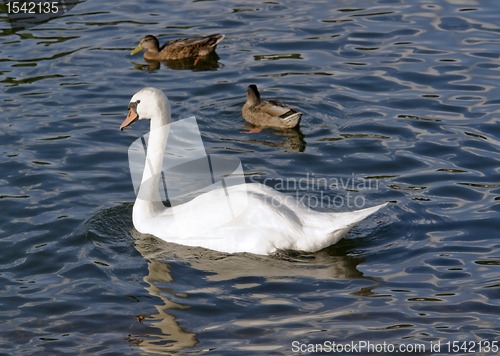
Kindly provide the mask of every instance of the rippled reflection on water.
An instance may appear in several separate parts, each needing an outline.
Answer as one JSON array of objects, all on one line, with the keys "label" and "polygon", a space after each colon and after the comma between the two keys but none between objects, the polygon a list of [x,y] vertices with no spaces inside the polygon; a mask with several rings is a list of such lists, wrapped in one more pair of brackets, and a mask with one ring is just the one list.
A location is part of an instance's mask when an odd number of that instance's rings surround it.
[{"label": "rippled reflection on water", "polygon": [[[243,3],[223,0],[161,3],[82,2],[63,17],[17,34],[9,30],[5,15],[1,15],[0,53],[2,172],[0,179],[0,226],[2,246],[0,257],[2,354],[147,354],[187,352],[291,354],[293,341],[309,343],[365,341],[399,344],[499,339],[499,245],[497,241],[499,202],[499,92],[498,9],[494,2],[474,0],[410,1],[312,1],[305,3],[283,1]],[[244,254],[230,255],[166,243],[136,233],[131,222],[133,190],[127,165],[127,147],[148,130],[144,121],[125,133],[118,130],[131,95],[146,85],[163,89],[171,100],[174,119],[196,115],[208,154],[237,154],[249,180],[264,182],[292,195],[295,189],[277,185],[282,181],[308,179],[299,196],[326,197],[320,210],[347,209],[323,204],[336,198],[362,197],[367,206],[390,200],[390,206],[353,229],[340,243],[317,253],[267,257]],[[146,63],[140,55],[128,55],[144,34],[157,34],[161,42],[184,36],[224,32],[225,36],[214,55],[200,62]],[[247,85],[256,83],[266,98],[277,97],[305,112],[299,129],[287,131],[264,130],[253,135],[240,115]],[[375,188],[344,186],[314,189],[321,178],[340,182],[373,180]]]}]

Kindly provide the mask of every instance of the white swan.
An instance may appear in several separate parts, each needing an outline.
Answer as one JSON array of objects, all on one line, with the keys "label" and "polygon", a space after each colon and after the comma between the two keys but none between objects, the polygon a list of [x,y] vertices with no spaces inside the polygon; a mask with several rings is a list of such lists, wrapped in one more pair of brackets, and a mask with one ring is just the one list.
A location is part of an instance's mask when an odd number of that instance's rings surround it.
[{"label": "white swan", "polygon": [[[322,213],[305,208],[293,198],[264,185],[255,183],[230,186],[225,193],[223,189],[209,191],[175,208],[175,218],[171,208],[165,207],[159,199],[160,174],[167,139],[164,131],[155,130],[170,123],[170,105],[166,96],[161,90],[154,88],[146,88],[133,95],[129,105],[129,114],[119,128],[123,130],[138,119],[151,119],[146,161],[141,184],[133,209],[133,224],[139,232],[156,236],[166,241],[192,246],[199,246],[227,253],[246,252],[265,255],[272,254],[278,250],[297,250],[314,252],[336,243],[356,224],[386,205],[387,203],[357,211],[340,213]],[[222,221],[220,211],[226,206],[228,192],[235,210],[243,206],[243,213],[226,223]],[[178,236],[176,228],[184,229],[191,238],[183,238]],[[277,207],[271,203],[274,198],[283,203]]]}]

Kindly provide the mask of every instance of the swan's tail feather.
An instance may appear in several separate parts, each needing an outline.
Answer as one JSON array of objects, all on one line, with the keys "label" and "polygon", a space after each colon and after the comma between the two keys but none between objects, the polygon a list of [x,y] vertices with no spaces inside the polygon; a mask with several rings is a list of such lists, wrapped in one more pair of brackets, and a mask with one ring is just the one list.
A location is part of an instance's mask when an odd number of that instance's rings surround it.
[{"label": "swan's tail feather", "polygon": [[339,213],[315,215],[311,220],[305,223],[310,226],[307,240],[297,242],[298,244],[297,249],[309,252],[314,252],[320,250],[336,243],[349,231],[357,224],[369,216],[375,213],[380,209],[386,206],[389,203],[385,203],[376,206],[355,211]]},{"label": "swan's tail feather", "polygon": [[387,205],[388,203],[387,201],[386,203],[375,206],[368,208],[362,209],[357,211],[353,211],[344,213],[339,213],[343,215],[348,215],[351,220],[352,218],[352,222],[347,224],[353,225],[351,227],[363,220],[370,215],[374,214],[376,212]]}]

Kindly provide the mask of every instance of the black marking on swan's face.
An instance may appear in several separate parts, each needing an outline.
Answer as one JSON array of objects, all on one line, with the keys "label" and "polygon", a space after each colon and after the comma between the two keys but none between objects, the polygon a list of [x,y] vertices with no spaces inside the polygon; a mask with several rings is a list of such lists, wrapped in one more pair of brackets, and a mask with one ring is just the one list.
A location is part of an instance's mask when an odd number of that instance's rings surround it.
[{"label": "black marking on swan's face", "polygon": [[133,109],[136,114],[137,112],[137,107],[140,102],[140,100],[138,100],[134,102],[130,102],[128,106],[128,109]]},{"label": "black marking on swan's face", "polygon": [[140,100],[138,100],[134,102],[130,102],[128,106],[129,112],[126,118],[122,124],[120,126],[120,130],[123,131],[124,129],[132,124],[138,120],[139,120],[139,115],[137,112],[137,107],[140,102]]}]

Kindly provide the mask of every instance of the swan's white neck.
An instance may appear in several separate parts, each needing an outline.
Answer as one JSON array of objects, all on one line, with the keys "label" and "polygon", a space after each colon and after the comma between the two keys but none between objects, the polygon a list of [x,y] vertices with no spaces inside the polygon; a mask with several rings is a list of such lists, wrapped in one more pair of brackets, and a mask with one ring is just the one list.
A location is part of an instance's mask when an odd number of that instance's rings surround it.
[{"label": "swan's white neck", "polygon": [[168,136],[169,128],[168,124],[171,122],[170,111],[170,107],[168,101],[164,107],[158,106],[151,118],[149,137],[147,144],[147,152],[145,165],[140,187],[134,208],[142,211],[152,216],[165,210],[159,191],[159,185],[161,177],[163,158]]}]

